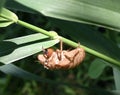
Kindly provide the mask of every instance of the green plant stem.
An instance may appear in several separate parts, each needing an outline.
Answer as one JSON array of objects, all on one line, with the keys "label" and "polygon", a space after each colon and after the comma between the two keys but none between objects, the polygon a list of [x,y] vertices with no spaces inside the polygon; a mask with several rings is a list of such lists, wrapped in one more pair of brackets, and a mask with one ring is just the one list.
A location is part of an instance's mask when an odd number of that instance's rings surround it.
[{"label": "green plant stem", "polygon": [[[47,31],[43,29],[30,24],[20,20],[18,20],[17,24],[21,25],[25,27],[34,31],[39,32],[48,36],[53,39],[57,38],[56,37],[56,36],[61,39],[64,43],[69,45],[73,47],[78,47],[78,43],[72,41],[63,37],[56,35],[58,33],[55,34]],[[80,45],[81,47],[85,49],[85,51],[100,58],[108,62],[112,63],[112,64],[120,67],[120,62],[112,58],[105,55],[94,50],[89,48],[82,45]]]}]

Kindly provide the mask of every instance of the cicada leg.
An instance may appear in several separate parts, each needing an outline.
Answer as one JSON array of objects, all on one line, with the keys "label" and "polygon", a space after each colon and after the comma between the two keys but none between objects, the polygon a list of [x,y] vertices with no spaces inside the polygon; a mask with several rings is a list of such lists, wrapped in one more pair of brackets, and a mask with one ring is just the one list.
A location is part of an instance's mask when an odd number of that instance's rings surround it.
[{"label": "cicada leg", "polygon": [[78,50],[73,57],[71,57],[65,54],[63,55],[71,62],[73,62],[76,56],[79,52]]},{"label": "cicada leg", "polygon": [[57,56],[59,60],[62,60],[63,56],[62,58],[63,54],[62,55],[63,51],[63,43],[60,39],[60,50],[56,50]]},{"label": "cicada leg", "polygon": [[[64,54],[65,57],[71,62],[73,62],[75,58],[79,53],[80,52],[79,49],[78,49],[76,53],[75,53],[73,57],[71,57],[68,55]],[[77,48],[80,48],[80,43],[79,41],[78,46]]]}]

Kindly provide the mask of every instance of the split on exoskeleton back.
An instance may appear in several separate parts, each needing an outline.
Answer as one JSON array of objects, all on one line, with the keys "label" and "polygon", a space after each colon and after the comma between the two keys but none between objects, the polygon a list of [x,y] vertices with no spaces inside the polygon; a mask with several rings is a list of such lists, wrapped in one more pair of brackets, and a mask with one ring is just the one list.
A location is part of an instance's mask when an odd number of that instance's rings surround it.
[{"label": "split on exoskeleton back", "polygon": [[38,57],[38,59],[43,66],[44,64],[44,67],[51,70],[58,69],[69,69],[73,68],[77,66],[83,61],[85,57],[85,53],[84,49],[80,47],[80,43],[77,48],[74,49],[69,51],[65,50],[63,50],[63,44],[61,40],[60,42],[60,50],[58,49],[54,51],[52,48],[50,48],[46,50],[45,51],[43,54],[39,54]]}]

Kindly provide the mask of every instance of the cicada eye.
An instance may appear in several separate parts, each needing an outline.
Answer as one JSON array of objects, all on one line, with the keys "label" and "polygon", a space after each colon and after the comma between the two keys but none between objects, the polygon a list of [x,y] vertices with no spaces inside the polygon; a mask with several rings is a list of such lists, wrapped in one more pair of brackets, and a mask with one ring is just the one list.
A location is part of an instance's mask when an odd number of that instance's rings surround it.
[{"label": "cicada eye", "polygon": [[51,56],[54,51],[52,48],[47,48],[49,49],[43,49],[43,55],[47,57],[46,58],[52,57]]},{"label": "cicada eye", "polygon": [[47,55],[48,51],[47,49],[43,49],[43,54]]},{"label": "cicada eye", "polygon": [[51,56],[54,51],[52,48],[50,48],[46,50],[46,54],[48,57],[52,57]]}]

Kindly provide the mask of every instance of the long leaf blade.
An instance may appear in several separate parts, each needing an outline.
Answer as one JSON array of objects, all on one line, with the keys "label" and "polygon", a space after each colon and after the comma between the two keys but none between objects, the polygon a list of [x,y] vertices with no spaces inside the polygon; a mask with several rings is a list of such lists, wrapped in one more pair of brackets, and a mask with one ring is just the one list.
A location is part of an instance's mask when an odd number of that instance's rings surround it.
[{"label": "long leaf blade", "polygon": [[51,40],[49,41],[41,42],[29,45],[21,47],[18,48],[14,50],[11,54],[1,57],[0,58],[0,62],[5,63],[3,64],[8,64],[21,59],[27,57],[36,53],[42,51],[42,48],[47,48],[52,46],[59,42],[58,40]]},{"label": "long leaf blade", "polygon": [[[30,0],[32,1],[26,0],[14,0],[19,3],[35,10],[45,15],[50,17],[57,18],[70,21],[86,23],[87,24],[92,24],[100,26],[103,26],[107,28],[112,29],[119,31],[120,31],[120,21],[119,23],[120,15],[119,10],[120,6],[117,5],[120,3],[118,0],[114,0],[114,3],[112,0],[108,0],[104,1],[105,3],[104,5],[103,0],[99,1],[100,0],[89,0],[91,1],[85,0],[67,0],[38,0],[40,1],[34,0]],[[112,8],[110,8],[111,6],[112,4]],[[116,6],[118,7],[115,7]]]},{"label": "long leaf blade", "polygon": [[91,64],[88,71],[88,75],[92,78],[96,79],[97,78],[101,75],[106,66],[107,66],[103,60],[99,59],[95,59]]},{"label": "long leaf blade", "polygon": [[4,56],[11,53],[22,44],[29,44],[29,43],[41,40],[45,39],[44,40],[48,38],[49,37],[40,33],[36,33],[34,34],[33,34],[25,36],[14,38],[5,40],[0,42],[0,56]]},{"label": "long leaf blade", "polygon": [[36,34],[33,34],[21,37],[14,38],[5,40],[6,41],[8,41],[16,43],[18,45],[28,43],[34,41],[45,39],[49,38],[49,37],[43,34],[39,33],[34,33]]},{"label": "long leaf blade", "polygon": [[119,83],[120,77],[120,69],[116,68],[113,68],[114,79],[115,83],[116,90],[120,91],[120,81]]}]

